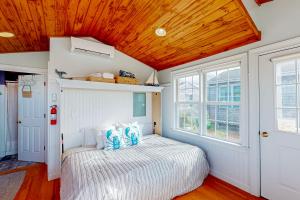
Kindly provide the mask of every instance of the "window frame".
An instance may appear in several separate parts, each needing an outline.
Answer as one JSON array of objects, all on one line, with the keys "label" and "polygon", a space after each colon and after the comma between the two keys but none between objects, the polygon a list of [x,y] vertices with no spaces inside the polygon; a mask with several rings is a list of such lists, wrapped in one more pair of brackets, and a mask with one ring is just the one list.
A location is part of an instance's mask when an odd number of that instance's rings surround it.
[{"label": "window frame", "polygon": [[[201,99],[200,101],[201,95],[201,78],[198,71],[192,70],[194,71],[189,71],[189,72],[175,75],[173,81],[172,81],[174,86],[173,105],[174,103],[173,109],[174,117],[171,118],[175,119],[173,121],[173,129],[185,132],[189,132],[195,134],[199,134],[201,127],[202,120],[201,119]],[[198,103],[198,111],[200,115],[199,116],[199,131],[197,132],[187,131],[189,130],[179,128],[178,123],[179,118],[178,117],[178,105],[183,105],[186,104],[190,104],[197,105]],[[180,102],[178,101],[179,97],[179,93],[177,89],[178,87],[178,81],[180,78],[184,78],[192,76],[196,76],[194,75],[199,75],[199,89],[198,93],[199,95],[199,101],[190,101]]]},{"label": "window frame", "polygon": [[[172,127],[173,131],[179,131],[183,134],[193,134],[198,136],[204,139],[210,140],[236,146],[249,147],[248,120],[248,112],[249,108],[248,101],[248,57],[246,53],[236,55],[213,61],[200,64],[182,69],[176,70],[171,73],[172,85],[172,95],[173,99],[172,112]],[[206,107],[205,103],[206,93],[206,88],[204,80],[204,75],[206,72],[218,70],[232,68],[229,66],[235,63],[239,63],[240,71],[240,103],[239,101],[240,109],[240,119],[239,126],[240,142],[238,143],[211,137],[205,135],[204,132],[206,128]],[[199,74],[199,99],[200,103],[199,110],[200,126],[198,132],[191,132],[186,130],[178,129],[176,124],[177,116],[176,100],[178,95],[176,82],[178,78],[187,76],[193,74]]]},{"label": "window frame", "polygon": [[[300,75],[298,67],[298,61],[300,61],[300,53],[295,53],[297,54],[293,54],[286,56],[281,56],[273,58],[270,59],[273,65],[274,71],[274,78],[273,82],[274,88],[273,94],[274,92],[274,120],[273,118],[274,124],[274,129],[278,131],[283,132],[287,134],[300,135],[299,126],[299,120],[300,116],[298,112],[300,110],[300,106],[298,101],[298,95],[300,83],[300,79],[299,75]],[[277,84],[277,64],[278,64],[282,62],[292,61],[290,60],[295,60],[295,69],[296,81],[295,83],[287,84]],[[282,107],[278,107],[278,101],[277,97],[278,93],[277,88],[279,86],[284,86],[286,85],[295,85],[296,87],[296,106],[295,108],[291,108],[285,107],[287,108]],[[281,130],[278,125],[278,109],[295,109],[296,111],[296,131],[294,132],[285,130]]]}]

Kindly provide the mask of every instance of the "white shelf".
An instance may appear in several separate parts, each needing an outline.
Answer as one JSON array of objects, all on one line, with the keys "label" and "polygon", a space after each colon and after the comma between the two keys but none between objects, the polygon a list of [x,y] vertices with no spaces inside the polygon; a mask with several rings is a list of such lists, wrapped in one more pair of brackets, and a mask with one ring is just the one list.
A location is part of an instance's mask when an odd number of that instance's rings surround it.
[{"label": "white shelf", "polygon": [[102,90],[117,91],[121,91],[140,92],[161,92],[163,88],[163,87],[146,86],[142,85],[119,84],[115,83],[107,83],[99,82],[85,81],[75,80],[61,79],[57,79],[57,81],[61,88],[83,89]]}]

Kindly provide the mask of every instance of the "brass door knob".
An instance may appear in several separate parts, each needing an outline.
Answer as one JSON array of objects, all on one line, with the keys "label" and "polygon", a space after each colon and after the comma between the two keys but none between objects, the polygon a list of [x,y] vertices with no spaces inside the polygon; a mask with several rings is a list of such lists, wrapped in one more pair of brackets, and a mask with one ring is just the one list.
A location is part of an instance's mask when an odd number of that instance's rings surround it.
[{"label": "brass door knob", "polygon": [[269,135],[269,133],[264,131],[260,133],[261,137],[268,137]]}]

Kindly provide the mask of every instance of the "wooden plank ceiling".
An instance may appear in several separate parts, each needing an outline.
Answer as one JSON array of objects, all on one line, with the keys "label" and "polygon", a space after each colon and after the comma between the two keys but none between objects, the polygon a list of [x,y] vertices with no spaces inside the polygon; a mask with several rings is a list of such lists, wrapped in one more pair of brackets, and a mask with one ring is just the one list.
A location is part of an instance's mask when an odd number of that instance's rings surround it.
[{"label": "wooden plank ceiling", "polygon": [[[49,49],[49,36],[91,36],[103,42],[114,46],[119,50],[132,57],[159,70],[164,69],[205,57],[237,47],[260,40],[260,34],[245,8],[240,0],[1,0],[0,11],[0,31],[6,31],[13,32],[16,36],[12,38],[0,38],[0,52],[44,51]],[[167,29],[167,37],[158,37],[153,33],[158,26]]]}]

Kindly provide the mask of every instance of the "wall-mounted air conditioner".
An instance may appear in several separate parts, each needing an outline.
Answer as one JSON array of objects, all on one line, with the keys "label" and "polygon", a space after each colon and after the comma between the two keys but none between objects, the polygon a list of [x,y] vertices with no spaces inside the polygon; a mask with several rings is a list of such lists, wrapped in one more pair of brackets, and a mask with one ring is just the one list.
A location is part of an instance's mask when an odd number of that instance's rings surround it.
[{"label": "wall-mounted air conditioner", "polygon": [[71,52],[87,54],[99,56],[101,56],[113,58],[115,53],[115,48],[112,46],[106,45],[102,43],[98,42],[91,41],[89,40],[72,37],[71,38]]}]

